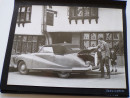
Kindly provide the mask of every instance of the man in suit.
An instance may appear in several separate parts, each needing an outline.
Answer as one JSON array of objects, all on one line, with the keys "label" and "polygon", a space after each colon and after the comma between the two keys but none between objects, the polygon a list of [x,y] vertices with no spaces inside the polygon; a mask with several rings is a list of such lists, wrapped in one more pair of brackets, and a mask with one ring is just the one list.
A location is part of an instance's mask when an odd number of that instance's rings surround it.
[{"label": "man in suit", "polygon": [[101,78],[105,77],[104,76],[104,64],[107,70],[107,74],[106,79],[110,79],[110,69],[109,62],[110,52],[109,48],[108,43],[104,41],[102,37],[101,36],[98,40],[98,44],[97,48],[100,48],[101,52],[101,63],[100,61],[101,65],[100,68],[101,66]]}]

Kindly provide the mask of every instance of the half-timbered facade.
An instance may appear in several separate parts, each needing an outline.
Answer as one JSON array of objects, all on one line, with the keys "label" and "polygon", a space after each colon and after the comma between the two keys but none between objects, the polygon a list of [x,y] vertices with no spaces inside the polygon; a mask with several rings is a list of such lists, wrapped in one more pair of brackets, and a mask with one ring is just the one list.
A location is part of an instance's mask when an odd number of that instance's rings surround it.
[{"label": "half-timbered facade", "polygon": [[[58,43],[68,42],[69,43],[80,45],[82,49],[84,49],[88,47],[92,47],[97,45],[98,43],[98,39],[101,35],[105,41],[108,42],[110,49],[116,46],[117,47],[119,48],[118,53],[122,52],[123,38],[123,32],[122,11],[121,9],[107,8],[87,7],[74,7],[62,6],[64,7],[56,6],[47,6],[46,13],[47,13],[46,24],[46,32],[50,34],[51,36],[52,42],[53,44]],[[43,23],[44,19],[44,17],[43,6],[38,6],[32,5],[34,6],[22,6],[19,8],[19,12],[18,14],[16,28],[15,33],[16,35],[14,39],[14,44],[16,44],[12,47],[14,48],[16,52],[24,53],[33,52],[33,47],[37,47],[37,49],[34,49],[38,51],[39,43],[46,44],[45,41],[45,32],[42,31],[45,27]],[[28,52],[29,44],[30,45],[30,49]],[[15,40],[17,40],[17,45],[15,41]],[[27,48],[22,48],[25,47]]]}]

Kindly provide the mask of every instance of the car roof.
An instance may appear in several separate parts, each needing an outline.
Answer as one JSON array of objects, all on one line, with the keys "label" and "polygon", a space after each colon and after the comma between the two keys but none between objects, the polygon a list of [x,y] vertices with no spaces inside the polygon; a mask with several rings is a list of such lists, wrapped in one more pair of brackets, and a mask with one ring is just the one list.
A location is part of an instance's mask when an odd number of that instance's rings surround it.
[{"label": "car roof", "polygon": [[60,55],[70,52],[69,50],[65,50],[68,48],[72,46],[73,47],[79,47],[80,49],[79,45],[75,45],[68,43],[60,43],[56,44],[45,45],[42,47],[53,47],[53,50],[55,54],[62,54]]}]

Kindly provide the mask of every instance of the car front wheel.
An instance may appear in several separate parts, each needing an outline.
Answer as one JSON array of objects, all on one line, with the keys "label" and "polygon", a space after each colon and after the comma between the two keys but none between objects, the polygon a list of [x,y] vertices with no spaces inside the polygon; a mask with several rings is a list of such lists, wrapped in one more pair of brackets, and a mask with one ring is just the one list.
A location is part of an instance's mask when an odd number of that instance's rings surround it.
[{"label": "car front wheel", "polygon": [[60,78],[68,78],[70,75],[70,73],[64,72],[59,72],[57,73]]},{"label": "car front wheel", "polygon": [[25,65],[24,61],[20,61],[20,63],[18,65],[18,71],[21,72],[19,73],[23,75],[28,74],[28,70],[26,64]]}]

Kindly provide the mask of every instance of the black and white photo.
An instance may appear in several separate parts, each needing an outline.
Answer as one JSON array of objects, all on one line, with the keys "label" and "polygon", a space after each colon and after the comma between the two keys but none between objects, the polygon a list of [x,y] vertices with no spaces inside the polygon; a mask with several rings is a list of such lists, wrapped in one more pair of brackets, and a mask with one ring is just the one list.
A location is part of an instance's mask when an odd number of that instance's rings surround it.
[{"label": "black and white photo", "polygon": [[[44,86],[65,87],[100,88],[126,88],[125,69],[124,57],[123,50],[123,43],[121,44],[123,40],[123,30],[122,13],[122,9],[106,8],[91,7],[87,7],[55,6],[43,6],[34,5],[30,6],[20,6],[18,12],[17,22],[16,26],[11,58],[10,63],[10,68],[17,70],[15,71],[10,71],[8,75],[8,85],[21,85]],[[111,60],[112,56],[110,59],[111,50],[113,50],[118,58],[113,62],[116,62],[116,71],[112,71],[113,65]],[[101,51],[101,57],[98,57],[97,49]],[[100,45],[101,40],[104,42]],[[34,81],[27,82],[31,79]]]},{"label": "black and white photo", "polygon": [[[114,96],[113,92],[114,93],[121,92],[118,96],[127,96],[125,92],[129,93],[128,92],[127,50],[126,41],[125,21],[124,6],[109,6],[88,4],[84,5],[82,3],[69,5],[71,4],[64,3],[65,5],[58,3],[47,3],[39,1],[40,2],[25,2],[23,3],[19,1],[15,8],[12,22],[10,32],[9,43],[10,51],[7,47],[7,51],[5,59],[5,63],[7,71],[3,70],[3,74],[6,73],[6,81],[2,87],[2,88],[7,86],[7,90],[10,91],[11,87],[15,91],[22,91],[26,88],[25,92],[49,93],[72,94],[104,95],[107,94],[106,96]],[[18,87],[21,87],[21,90],[18,90]],[[4,80],[4,76],[2,79]],[[117,96],[118,94],[114,95]]]}]

